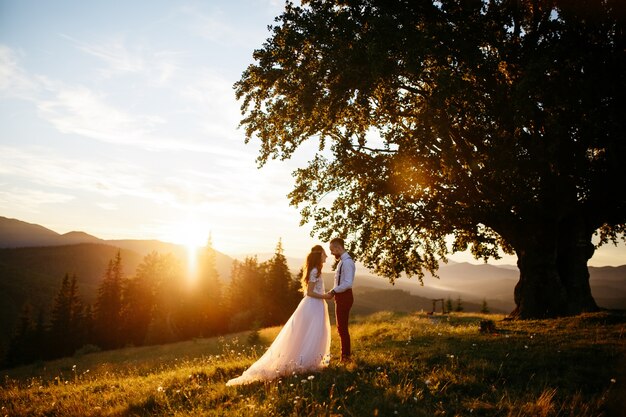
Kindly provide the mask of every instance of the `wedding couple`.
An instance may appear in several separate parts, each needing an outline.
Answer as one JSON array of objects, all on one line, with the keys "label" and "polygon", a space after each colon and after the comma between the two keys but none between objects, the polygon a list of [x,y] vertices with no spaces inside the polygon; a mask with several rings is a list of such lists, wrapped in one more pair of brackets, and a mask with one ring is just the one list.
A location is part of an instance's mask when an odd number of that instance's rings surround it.
[{"label": "wedding couple", "polygon": [[266,352],[239,377],[229,380],[226,385],[239,385],[259,381],[270,380],[283,375],[320,370],[329,364],[330,356],[330,324],[327,304],[324,300],[335,299],[336,322],[341,344],[341,362],[349,362],[351,354],[350,336],[348,329],[349,313],[353,303],[352,286],[355,274],[355,264],[345,249],[343,239],[337,238],[330,241],[329,250],[339,262],[336,269],[333,289],[326,293],[322,277],[322,267],[328,256],[321,245],[315,245],[307,256],[302,278],[303,289],[305,296]]}]

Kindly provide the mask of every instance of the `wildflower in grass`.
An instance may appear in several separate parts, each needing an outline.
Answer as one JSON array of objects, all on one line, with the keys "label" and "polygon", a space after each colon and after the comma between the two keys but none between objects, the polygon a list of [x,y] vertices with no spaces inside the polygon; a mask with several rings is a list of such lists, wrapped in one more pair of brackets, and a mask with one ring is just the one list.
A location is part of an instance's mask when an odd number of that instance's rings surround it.
[{"label": "wildflower in grass", "polygon": [[306,379],[302,379],[301,382],[301,383],[305,383],[308,381]]},{"label": "wildflower in grass", "polygon": [[163,392],[164,390],[165,389],[161,386],[160,385],[157,389],[157,392]]},{"label": "wildflower in grass", "polygon": [[306,378],[310,381],[314,379],[316,377],[313,375],[311,375]]},{"label": "wildflower in grass", "polygon": [[431,384],[431,380],[429,379],[427,379],[424,381],[426,385],[430,385]]},{"label": "wildflower in grass", "polygon": [[613,378],[609,381],[612,383],[616,383],[616,380],[617,379]]}]

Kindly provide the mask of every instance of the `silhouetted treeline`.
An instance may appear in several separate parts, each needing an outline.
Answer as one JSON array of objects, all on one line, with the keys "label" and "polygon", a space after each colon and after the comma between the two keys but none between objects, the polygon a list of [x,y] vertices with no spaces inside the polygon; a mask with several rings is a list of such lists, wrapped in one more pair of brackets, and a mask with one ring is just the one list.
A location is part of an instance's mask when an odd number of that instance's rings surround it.
[{"label": "silhouetted treeline", "polygon": [[131,278],[123,274],[123,260],[120,253],[110,261],[98,288],[97,297],[93,305],[82,303],[76,277],[66,274],[57,293],[48,320],[41,309],[36,311],[27,302],[22,309],[19,321],[4,361],[5,367],[72,355],[76,353],[150,344],[157,344],[218,335],[231,332],[284,323],[296,307],[302,296],[298,277],[293,277],[287,265],[280,241],[271,260],[260,263],[255,256],[233,263],[230,282],[226,286],[219,276],[216,266],[216,254],[210,243],[199,252],[195,271],[187,271],[173,255],[153,252],[145,257]]}]

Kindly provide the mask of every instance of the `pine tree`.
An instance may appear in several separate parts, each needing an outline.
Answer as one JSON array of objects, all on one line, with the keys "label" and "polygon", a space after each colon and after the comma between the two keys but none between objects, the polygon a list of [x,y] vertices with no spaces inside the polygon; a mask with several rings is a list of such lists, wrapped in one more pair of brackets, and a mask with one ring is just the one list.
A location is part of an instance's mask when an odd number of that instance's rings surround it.
[{"label": "pine tree", "polygon": [[94,319],[95,321],[93,310],[91,304],[87,304],[84,308],[83,313],[83,319],[81,324],[81,328],[82,340],[83,344],[95,344]]},{"label": "pine tree", "polygon": [[62,285],[55,298],[52,310],[50,331],[51,353],[52,357],[57,357],[70,355],[79,347],[82,341],[80,325],[82,318],[82,307],[79,297],[77,280],[75,274],[71,279],[67,273],[62,281]]},{"label": "pine tree", "polygon": [[488,307],[488,305],[486,299],[483,299],[482,306],[480,312],[484,314],[488,314],[490,311]]},{"label": "pine tree", "polygon": [[184,284],[181,263],[171,254],[162,255],[154,251],[144,257],[136,272],[136,277],[143,279],[153,292],[153,305],[151,317],[144,343],[149,344],[157,344],[170,342],[182,339],[178,323],[184,323],[185,316],[180,314],[184,297],[182,291]]},{"label": "pine tree", "polygon": [[6,366],[14,366],[31,362],[35,357],[38,351],[38,347],[34,345],[33,335],[34,333],[34,326],[32,318],[32,305],[27,301],[22,307],[18,320],[18,323],[13,336],[9,344],[9,347],[5,359]]},{"label": "pine tree", "polygon": [[287,264],[287,261],[283,251],[282,240],[279,240],[276,247],[274,257],[264,264],[264,270],[266,274],[267,290],[270,294],[275,294],[279,296],[281,300],[280,304],[271,298],[266,299],[267,302],[265,310],[267,315],[266,320],[268,325],[283,324],[290,316],[302,297],[298,291],[299,286],[292,285],[294,280]]},{"label": "pine tree", "polygon": [[153,313],[155,301],[154,300],[154,291],[151,285],[150,278],[142,274],[136,274],[134,278],[125,280],[122,291],[122,299],[123,301],[121,314],[122,330],[122,338],[125,343],[130,343],[135,346],[139,346],[144,344]]},{"label": "pine tree", "polygon": [[456,301],[456,303],[454,309],[455,312],[461,312],[463,311],[462,300],[461,302],[461,297],[459,296]]},{"label": "pine tree", "polygon": [[220,279],[217,269],[217,254],[213,246],[211,236],[208,237],[207,244],[200,254],[199,259],[198,278],[200,302],[201,322],[201,335],[207,336],[223,333],[226,329],[224,325],[224,312],[223,285]]},{"label": "pine tree", "polygon": [[445,309],[448,313],[453,311],[453,303],[451,298],[449,296],[448,299],[446,301],[446,305]]},{"label": "pine tree", "polygon": [[44,358],[44,347],[47,346],[47,336],[45,324],[45,317],[43,308],[39,308],[35,324],[34,333],[34,337],[33,341],[35,348],[35,352],[34,358],[35,360]]},{"label": "pine tree", "polygon": [[98,293],[95,305],[95,318],[94,322],[95,336],[99,346],[106,349],[119,347],[122,345],[121,334],[122,287],[123,276],[122,271],[121,255],[119,250],[115,259],[110,261],[103,280],[98,289]]},{"label": "pine tree", "polygon": [[267,324],[267,317],[264,307],[267,305],[263,303],[263,295],[267,293],[265,282],[265,276],[256,256],[254,257],[247,257],[243,262],[235,261],[232,268],[231,279],[227,293],[227,312],[229,319],[229,331],[235,331],[249,329],[257,320],[262,326]]}]

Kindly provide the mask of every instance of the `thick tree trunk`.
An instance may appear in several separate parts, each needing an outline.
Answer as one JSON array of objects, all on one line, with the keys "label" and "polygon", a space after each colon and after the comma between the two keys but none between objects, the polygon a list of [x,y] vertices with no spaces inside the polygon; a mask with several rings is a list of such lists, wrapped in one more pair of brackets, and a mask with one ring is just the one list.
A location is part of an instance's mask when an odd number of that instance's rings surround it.
[{"label": "thick tree trunk", "polygon": [[511,314],[511,318],[530,319],[537,319],[579,314],[588,311],[594,311],[598,309],[590,291],[587,262],[594,252],[591,242],[591,233],[587,231],[581,216],[572,216],[561,221],[557,227],[545,226],[527,230],[524,238],[519,240],[516,248],[520,278],[514,290],[514,299],[517,307]]},{"label": "thick tree trunk", "polygon": [[556,259],[556,243],[553,239],[543,235],[544,242],[540,236],[528,239],[526,246],[517,250],[518,260],[517,264],[520,271],[520,278],[514,290],[514,299],[517,307],[511,315],[515,318],[526,319],[535,319],[556,317],[564,314],[566,310],[567,300],[566,290],[559,276]]},{"label": "thick tree trunk", "polygon": [[591,241],[592,231],[589,231],[581,215],[572,215],[561,222],[559,229],[559,235],[557,255],[557,266],[560,277],[567,291],[567,297],[566,314],[571,315],[579,314],[583,312],[597,311],[598,307],[593,298],[589,282],[589,275],[587,263],[592,256],[595,250]]}]

